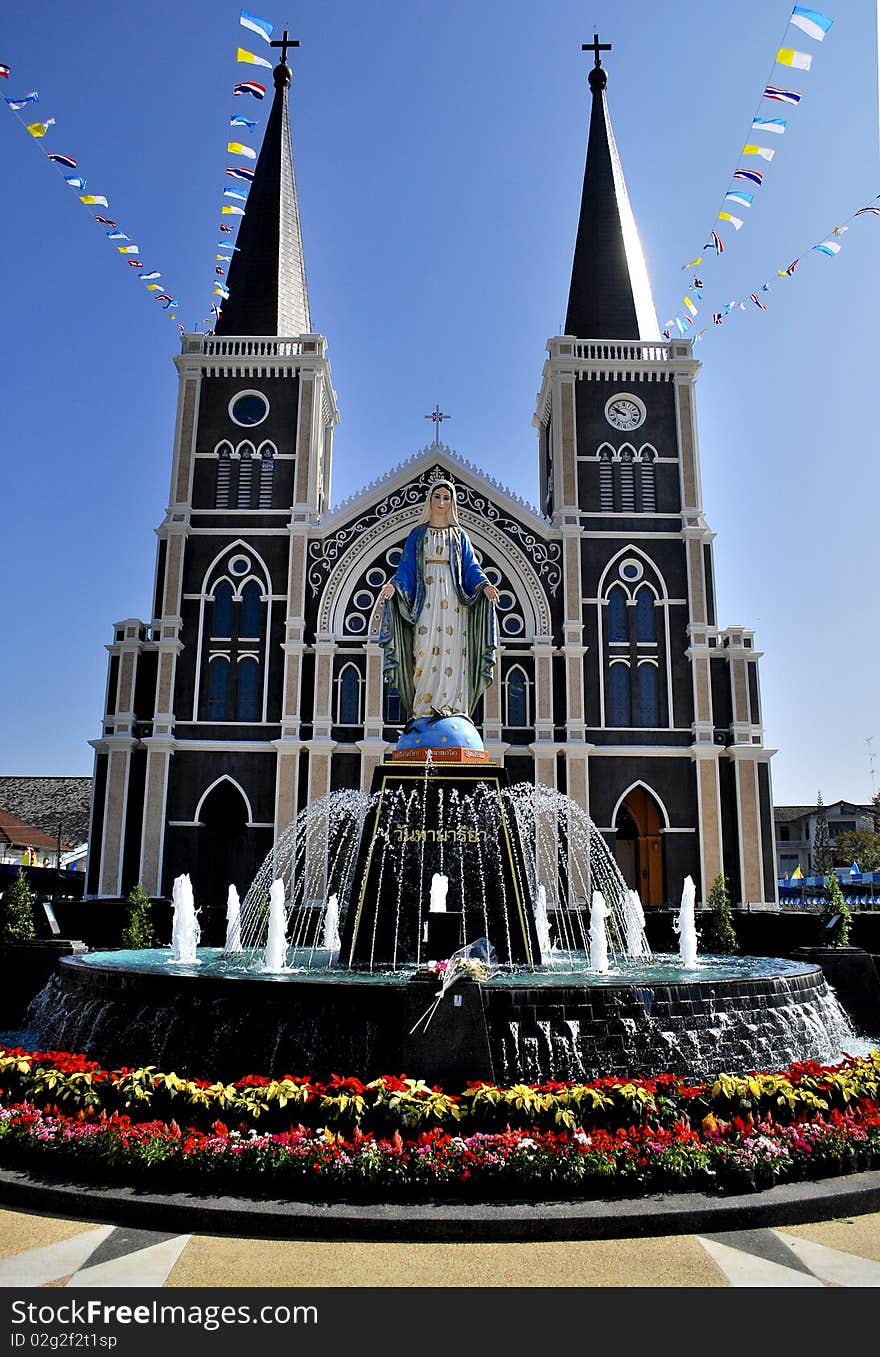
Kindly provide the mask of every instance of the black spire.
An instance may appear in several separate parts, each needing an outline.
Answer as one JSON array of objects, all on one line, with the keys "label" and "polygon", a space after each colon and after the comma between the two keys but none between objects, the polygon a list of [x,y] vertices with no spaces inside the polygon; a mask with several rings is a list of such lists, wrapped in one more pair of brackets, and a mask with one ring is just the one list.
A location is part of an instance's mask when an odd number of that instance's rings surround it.
[{"label": "black spire", "polygon": [[275,88],[274,100],[254,173],[227,278],[229,298],[223,302],[215,333],[219,335],[249,335],[290,336],[312,332],[290,133],[288,91],[293,75],[285,60],[287,42],[281,60],[273,73]]},{"label": "black spire", "polygon": [[583,50],[593,51],[596,60],[589,74],[592,108],[583,189],[564,333],[583,339],[657,339],[659,332],[650,285],[605,100],[607,73],[601,65],[599,53],[611,49],[594,35],[593,44],[583,44]]}]

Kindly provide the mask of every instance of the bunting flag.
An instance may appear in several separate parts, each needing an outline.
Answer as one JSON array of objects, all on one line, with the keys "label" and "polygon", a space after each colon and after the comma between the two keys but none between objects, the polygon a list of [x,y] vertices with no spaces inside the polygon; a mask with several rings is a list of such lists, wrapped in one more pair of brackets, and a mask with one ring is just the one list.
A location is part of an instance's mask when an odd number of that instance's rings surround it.
[{"label": "bunting flag", "polygon": [[759,187],[763,185],[764,173],[760,171],[743,168],[739,168],[733,172],[732,178],[736,180],[743,180],[754,184]]},{"label": "bunting flag", "polygon": [[143,264],[139,260],[135,259],[127,259],[125,262],[131,267],[139,270],[143,268]]},{"label": "bunting flag", "polygon": [[691,316],[696,316],[699,312],[689,297],[685,296],[683,299],[684,306]]},{"label": "bunting flag", "polygon": [[725,195],[725,200],[734,202],[745,208],[750,208],[753,200],[753,194],[739,191],[728,191]]},{"label": "bunting flag", "polygon": [[715,230],[710,231],[710,240],[703,248],[710,249],[714,249],[719,256],[723,252],[724,248],[722,240]]},{"label": "bunting flag", "polygon": [[139,247],[136,245],[117,246],[118,252],[125,255],[139,255]]},{"label": "bunting flag", "polygon": [[712,313],[712,319],[714,324],[719,325],[723,323],[724,316],[720,312]]},{"label": "bunting flag", "polygon": [[692,284],[694,288],[699,290],[703,288],[703,283],[701,279],[695,276]]},{"label": "bunting flag", "polygon": [[102,195],[81,195],[80,201],[87,205],[97,205],[109,207],[108,199]]},{"label": "bunting flag", "polygon": [[83,190],[86,186],[86,180],[80,176],[74,175],[67,175],[63,176],[66,183],[77,190]]},{"label": "bunting flag", "polygon": [[255,130],[256,124],[255,120],[251,120],[239,115],[231,115],[229,122],[229,126],[242,126],[247,128],[252,132]]},{"label": "bunting flag", "polygon": [[787,124],[787,119],[782,118],[766,119],[757,117],[752,120],[752,129],[758,131],[778,135],[784,134]]},{"label": "bunting flag", "polygon": [[223,287],[220,283],[215,283],[213,291],[214,295],[219,295],[225,300],[229,300],[229,291]]},{"label": "bunting flag", "polygon": [[182,323],[178,322],[177,327],[182,337],[186,333],[185,328]]},{"label": "bunting flag", "polygon": [[55,118],[51,117],[45,122],[35,122],[27,125],[27,130],[33,137],[40,138],[46,135],[49,127],[55,124]]},{"label": "bunting flag", "polygon": [[227,151],[231,154],[238,154],[250,159],[256,159],[257,153],[255,149],[238,142],[229,142],[227,145]]},{"label": "bunting flag", "polygon": [[142,281],[150,280],[151,281],[158,279],[162,277],[161,273],[153,270],[152,272],[140,275]]},{"label": "bunting flag", "polygon": [[832,19],[818,11],[795,5],[789,22],[817,41],[823,41],[826,34],[832,25]]},{"label": "bunting flag", "polygon": [[125,233],[117,229],[113,229],[105,233],[108,239],[113,240],[130,240],[130,237]]},{"label": "bunting flag", "polygon": [[775,157],[775,150],[770,148],[762,147],[748,142],[742,149],[742,154],[759,156],[769,162]]},{"label": "bunting flag", "polygon": [[114,227],[118,224],[113,220],[103,216],[96,214],[94,219],[99,223],[107,225],[111,227]]},{"label": "bunting flag", "polygon": [[751,293],[749,299],[757,306],[762,310],[766,310],[767,308],[756,293]]},{"label": "bunting flag", "polygon": [[214,269],[215,274],[222,277],[225,276],[225,269],[219,266],[220,265],[215,265],[215,271]]},{"label": "bunting flag", "polygon": [[213,317],[219,318],[220,314],[220,308],[216,304],[212,304],[210,309]]},{"label": "bunting flag", "polygon": [[273,25],[268,21],[250,13],[244,9],[240,10],[240,25],[253,32],[262,38],[265,42],[269,43],[271,39],[271,34],[273,30]]},{"label": "bunting flag", "polygon": [[77,169],[77,161],[73,158],[59,153],[51,152],[47,152],[47,158],[52,162],[64,167],[71,169]]},{"label": "bunting flag", "polygon": [[223,191],[223,196],[246,202],[248,193],[229,188],[225,188]]},{"label": "bunting flag", "polygon": [[873,206],[867,206],[857,210],[854,216],[860,216],[866,214],[871,214],[880,216],[880,208]]},{"label": "bunting flag", "polygon": [[813,250],[821,252],[832,257],[836,256],[841,251],[841,245],[834,241],[826,240],[813,246]]},{"label": "bunting flag", "polygon": [[3,64],[0,64],[0,77],[5,78],[9,78],[11,72],[11,68],[7,65]]},{"label": "bunting flag", "polygon": [[235,96],[248,94],[259,100],[264,99],[266,92],[266,87],[256,82],[247,81],[236,83],[232,91]]},{"label": "bunting flag", "polygon": [[253,64],[270,69],[272,69],[272,61],[249,52],[238,47],[236,59],[240,63]]},{"label": "bunting flag", "polygon": [[226,174],[231,177],[238,178],[252,183],[255,171],[245,167],[226,167]]},{"label": "bunting flag", "polygon": [[782,102],[791,105],[798,105],[802,97],[800,91],[787,90],[774,85],[768,85],[764,88],[763,97],[770,100]]},{"label": "bunting flag", "polygon": [[39,96],[36,90],[18,98],[5,97],[5,101],[11,109],[17,111],[23,108],[29,103],[34,103],[39,102]]},{"label": "bunting flag", "polygon": [[[240,207],[232,205],[225,205],[221,207],[221,214],[228,215],[235,215],[244,216],[244,210]],[[220,229],[223,229],[222,224]]]},{"label": "bunting flag", "polygon": [[776,63],[805,71],[810,70],[812,63],[812,56],[791,48],[780,48],[776,55]]},{"label": "bunting flag", "polygon": [[718,212],[718,219],[728,222],[733,226],[735,230],[739,231],[743,225],[743,219],[736,217],[725,211]]},{"label": "bunting flag", "polygon": [[219,227],[220,231],[223,232],[231,233],[233,228],[231,226],[221,223]]},{"label": "bunting flag", "polygon": [[786,276],[792,277],[799,262],[799,258],[795,258],[785,269],[780,272]]},{"label": "bunting flag", "polygon": [[[146,290],[149,292],[161,292],[162,290],[160,283],[150,283]],[[138,275],[143,279],[147,277],[147,275]]]}]

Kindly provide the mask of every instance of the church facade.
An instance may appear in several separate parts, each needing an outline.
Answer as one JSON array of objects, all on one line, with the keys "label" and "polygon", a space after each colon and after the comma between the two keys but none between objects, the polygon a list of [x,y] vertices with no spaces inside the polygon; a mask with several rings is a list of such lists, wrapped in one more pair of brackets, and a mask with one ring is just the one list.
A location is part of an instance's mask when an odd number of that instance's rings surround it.
[{"label": "church facade", "polygon": [[222,905],[230,882],[243,894],[278,835],[307,803],[339,787],[370,789],[373,771],[394,746],[404,718],[395,693],[383,685],[378,596],[423,505],[428,483],[439,471],[454,479],[461,518],[488,576],[498,586],[500,647],[495,679],[474,716],[492,761],[506,766],[512,782],[535,781],[566,793],[590,812],[646,906],[675,903],[689,873],[702,900],[722,872],[735,902],[766,906],[777,898],[769,760],[763,738],[757,652],[751,630],[718,626],[713,585],[713,536],[703,515],[695,386],[699,366],[686,339],[661,339],[611,125],[598,53],[591,75],[592,113],[565,334],[549,341],[535,418],[538,446],[537,507],[532,507],[437,440],[338,506],[331,502],[333,435],[338,416],[325,338],[311,328],[289,125],[289,68],[275,70],[275,94],[215,333],[183,335],[169,505],[159,533],[152,618],[118,622],[110,645],[104,727],[96,741],[87,895],[118,897],[139,881],[150,894],[169,896],[174,877],[189,872],[199,904]]}]

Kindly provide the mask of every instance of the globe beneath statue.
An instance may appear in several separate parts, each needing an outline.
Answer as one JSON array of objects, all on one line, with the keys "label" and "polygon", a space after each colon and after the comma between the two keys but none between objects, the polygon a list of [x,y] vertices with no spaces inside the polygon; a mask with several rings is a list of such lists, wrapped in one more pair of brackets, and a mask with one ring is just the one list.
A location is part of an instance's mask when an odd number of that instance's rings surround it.
[{"label": "globe beneath statue", "polygon": [[429,756],[433,763],[481,764],[488,763],[490,757],[484,748],[481,736],[470,717],[460,712],[447,715],[414,718],[407,723],[391,755],[392,762],[426,762]]}]

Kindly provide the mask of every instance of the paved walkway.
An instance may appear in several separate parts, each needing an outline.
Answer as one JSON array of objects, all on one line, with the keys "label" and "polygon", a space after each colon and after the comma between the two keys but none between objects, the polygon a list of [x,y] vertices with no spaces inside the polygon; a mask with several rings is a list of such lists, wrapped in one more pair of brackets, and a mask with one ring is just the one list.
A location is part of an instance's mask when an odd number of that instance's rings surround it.
[{"label": "paved walkway", "polygon": [[15,1288],[156,1288],[229,1287],[247,1288],[406,1287],[477,1288],[738,1287],[860,1288],[880,1286],[880,1212],[788,1226],[642,1238],[476,1243],[299,1240],[169,1232],[0,1208],[0,1286]]}]

